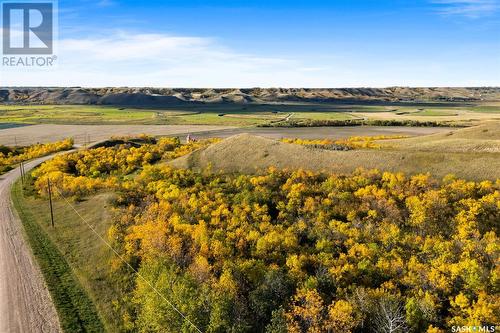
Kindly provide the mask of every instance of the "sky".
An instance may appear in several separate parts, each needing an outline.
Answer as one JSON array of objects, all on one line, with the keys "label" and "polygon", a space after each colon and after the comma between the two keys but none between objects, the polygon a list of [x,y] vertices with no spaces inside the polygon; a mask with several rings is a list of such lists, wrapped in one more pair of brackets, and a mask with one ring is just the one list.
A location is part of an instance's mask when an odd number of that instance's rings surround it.
[{"label": "sky", "polygon": [[159,1],[97,0],[58,0],[58,17],[57,66],[52,69],[17,69],[0,68],[0,86],[73,86],[96,87],[114,86],[151,87],[362,87],[412,86],[500,86],[500,0],[372,0],[288,1],[266,0],[228,1],[216,0],[194,1],[170,0]]}]

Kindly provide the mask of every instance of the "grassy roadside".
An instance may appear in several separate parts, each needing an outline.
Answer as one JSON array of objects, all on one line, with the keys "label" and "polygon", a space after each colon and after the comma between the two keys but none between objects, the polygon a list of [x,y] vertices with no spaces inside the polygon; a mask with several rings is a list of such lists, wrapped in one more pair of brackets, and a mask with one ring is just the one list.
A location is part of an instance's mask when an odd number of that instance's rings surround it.
[{"label": "grassy roadside", "polygon": [[[56,200],[54,204],[56,227],[52,228],[50,224],[50,216],[47,202],[34,196],[32,184],[26,184],[24,191],[18,181],[12,188],[12,199],[15,207],[22,221],[26,235],[35,256],[40,266],[59,315],[62,328],[66,332],[118,332],[119,324],[113,305],[119,300],[120,291],[114,288],[108,268],[111,255],[110,251],[97,241],[97,237],[83,223],[72,209],[63,202]],[[107,219],[103,215],[106,210],[103,206],[108,201],[108,196],[100,195],[76,205],[79,212],[84,212],[83,216],[94,224],[98,232],[104,234],[108,228]]]}]

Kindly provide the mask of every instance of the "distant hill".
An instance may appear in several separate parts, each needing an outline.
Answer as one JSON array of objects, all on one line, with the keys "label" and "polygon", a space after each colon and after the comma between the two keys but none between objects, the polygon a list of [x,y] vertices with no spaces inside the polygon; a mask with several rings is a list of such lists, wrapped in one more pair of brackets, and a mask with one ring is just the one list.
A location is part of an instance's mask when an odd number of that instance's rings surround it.
[{"label": "distant hill", "polygon": [[203,103],[246,104],[308,102],[324,103],[341,102],[373,103],[380,102],[463,102],[500,101],[500,87],[464,88],[410,88],[406,87],[372,88],[309,89],[301,88],[282,88],[222,89],[206,89],[134,88],[7,88],[0,88],[0,103],[9,104],[30,104],[117,105],[140,106],[167,106]]}]

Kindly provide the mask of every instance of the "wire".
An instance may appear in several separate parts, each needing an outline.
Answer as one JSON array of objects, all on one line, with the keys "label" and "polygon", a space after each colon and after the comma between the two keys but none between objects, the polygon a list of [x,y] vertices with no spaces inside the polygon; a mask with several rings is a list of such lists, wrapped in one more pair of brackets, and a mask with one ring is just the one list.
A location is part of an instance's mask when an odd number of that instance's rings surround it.
[{"label": "wire", "polygon": [[54,186],[59,194],[65,201],[67,205],[71,207],[80,218],[103,243],[113,251],[120,260],[124,263],[145,282],[154,291],[174,310],[188,323],[200,333],[203,333],[200,328],[199,328],[191,321],[170,301],[153,286],[151,282],[150,282],[145,278],[133,267],[102,237],[86,219],[82,217],[82,216],[72,204],[68,201],[66,197],[64,197],[59,189],[55,186]]}]

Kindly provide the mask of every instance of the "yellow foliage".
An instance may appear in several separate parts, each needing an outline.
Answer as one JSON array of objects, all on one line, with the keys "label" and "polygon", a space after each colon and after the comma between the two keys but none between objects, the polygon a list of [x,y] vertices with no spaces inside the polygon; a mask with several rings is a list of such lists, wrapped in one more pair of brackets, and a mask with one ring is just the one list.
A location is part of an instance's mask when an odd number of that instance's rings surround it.
[{"label": "yellow foliage", "polygon": [[301,333],[305,332],[310,333],[319,333],[324,332],[325,327],[323,317],[323,301],[316,290],[310,290],[302,289],[294,296],[292,308],[286,314],[288,332],[293,333]]},{"label": "yellow foliage", "polygon": [[282,142],[301,145],[310,146],[329,146],[334,145],[346,147],[352,149],[359,149],[363,148],[368,149],[379,149],[382,147],[374,141],[376,141],[406,138],[408,136],[403,136],[399,135],[389,136],[381,135],[379,136],[356,136],[345,139],[334,140],[326,139],[313,140],[309,139],[289,138],[285,138],[281,140]]},{"label": "yellow foliage", "polygon": [[356,317],[355,318],[354,307],[347,301],[343,300],[339,300],[331,304],[328,309],[328,317],[325,323],[325,328],[334,332],[350,332],[358,325],[358,321]]},{"label": "yellow foliage", "polygon": [[445,333],[446,331],[435,327],[431,325],[430,325],[427,330],[426,332],[429,333]]},{"label": "yellow foliage", "polygon": [[40,157],[53,153],[70,149],[73,147],[73,139],[65,139],[65,140],[52,143],[42,144],[37,144],[30,146],[17,149],[13,149],[6,154],[0,152],[0,167],[10,166],[21,162]]}]

